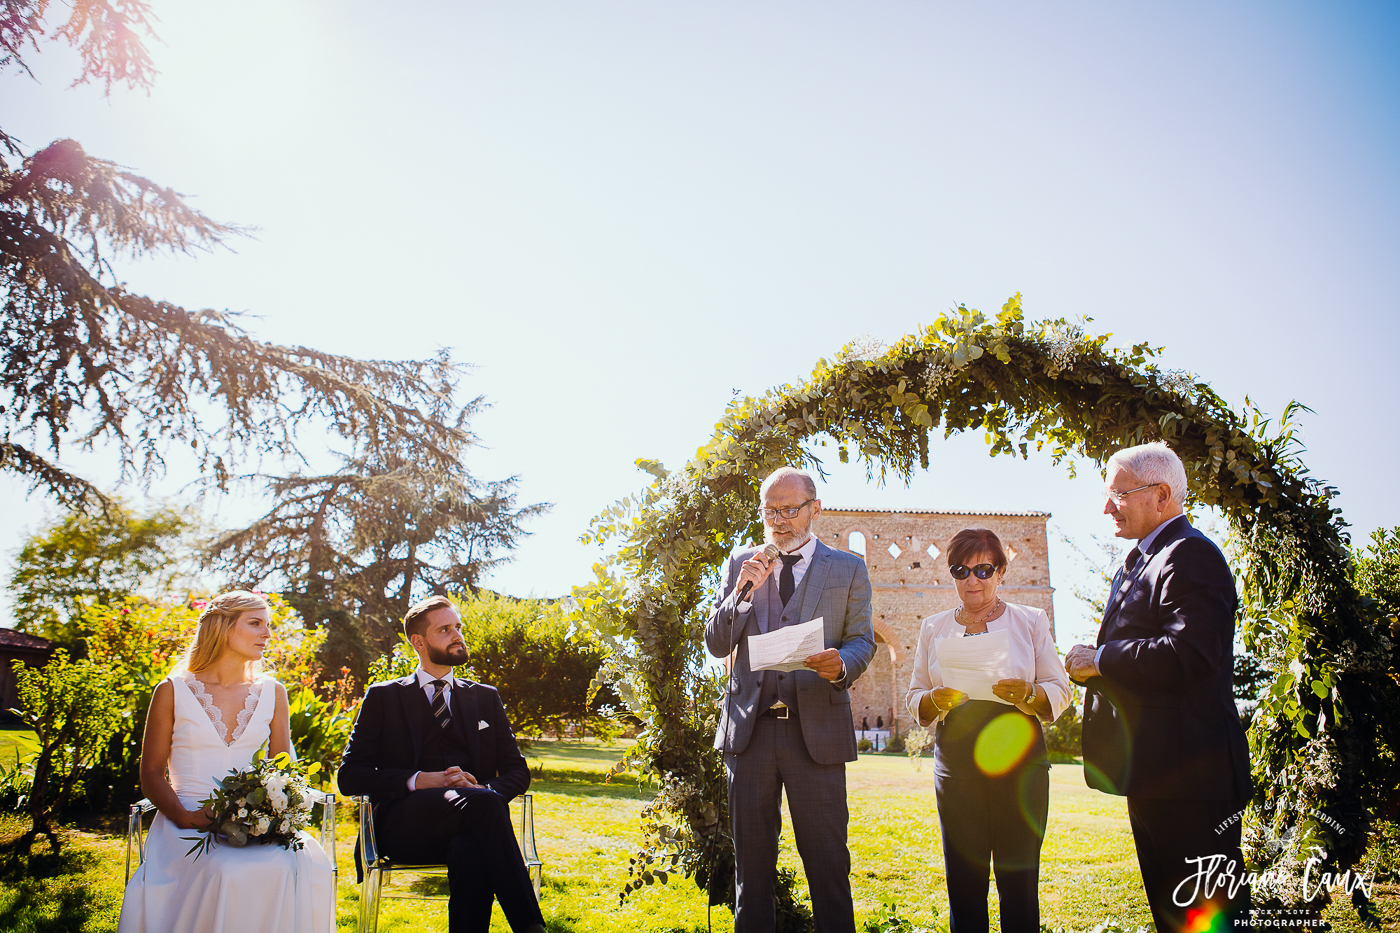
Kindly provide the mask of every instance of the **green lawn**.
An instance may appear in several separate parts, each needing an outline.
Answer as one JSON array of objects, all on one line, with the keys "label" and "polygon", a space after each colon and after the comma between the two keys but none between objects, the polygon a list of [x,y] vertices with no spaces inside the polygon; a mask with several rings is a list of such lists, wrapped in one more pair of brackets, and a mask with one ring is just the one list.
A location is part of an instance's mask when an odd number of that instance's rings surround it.
[{"label": "green lawn", "polygon": [[30,750],[25,743],[34,741],[35,735],[32,731],[18,726],[2,726],[0,730],[0,765],[14,767],[17,752],[21,755],[28,754]]},{"label": "green lawn", "polygon": [[[545,868],[542,907],[551,933],[607,933],[631,931],[705,931],[706,911],[702,894],[685,879],[638,893],[619,906],[617,895],[637,833],[637,817],[650,793],[626,776],[605,785],[602,777],[623,749],[591,743],[539,742],[526,754],[537,775],[533,785],[537,838]],[[933,803],[931,763],[919,771],[903,756],[865,755],[849,768],[853,878],[858,922],[878,909],[883,901],[897,900],[902,914],[925,924],[947,916],[937,817]],[[1151,922],[1140,886],[1123,800],[1087,790],[1078,765],[1055,765],[1052,770],[1050,820],[1041,874],[1042,920],[1049,925],[1085,929],[1110,916],[1127,927]],[[99,831],[68,830],[64,856],[0,857],[0,931],[113,931],[121,894],[123,845],[121,839]],[[435,901],[387,901],[381,913],[381,930],[403,933],[446,929],[445,905]],[[353,930],[359,899],[353,883],[353,816],[346,806],[341,815],[338,860],[341,872],[339,930]],[[1335,930],[1361,933],[1350,906],[1335,905],[1328,913]],[[1380,901],[1388,929],[1400,929],[1400,898],[1392,887]],[[14,817],[0,817],[0,841],[14,838],[24,825]],[[717,907],[711,919],[715,933],[733,930],[729,910]],[[801,870],[789,833],[784,835],[783,864]],[[395,877],[413,890],[431,891],[437,882]],[[508,930],[497,908],[492,931]]]}]

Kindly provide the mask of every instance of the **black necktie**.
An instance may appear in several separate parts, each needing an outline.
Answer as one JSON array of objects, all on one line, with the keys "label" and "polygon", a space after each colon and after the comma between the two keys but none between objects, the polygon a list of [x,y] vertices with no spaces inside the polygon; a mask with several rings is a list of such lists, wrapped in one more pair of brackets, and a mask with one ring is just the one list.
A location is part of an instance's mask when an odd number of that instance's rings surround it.
[{"label": "black necktie", "polygon": [[440,727],[446,729],[451,725],[452,718],[448,704],[448,698],[446,690],[446,680],[432,680],[431,685],[435,687],[436,691],[431,701],[432,712]]},{"label": "black necktie", "polygon": [[1136,565],[1141,556],[1141,552],[1139,548],[1135,546],[1126,555],[1124,564],[1125,576],[1130,573]]},{"label": "black necktie", "polygon": [[780,554],[783,565],[780,575],[779,586],[779,594],[782,603],[785,607],[795,590],[794,566],[802,559],[802,554]]}]

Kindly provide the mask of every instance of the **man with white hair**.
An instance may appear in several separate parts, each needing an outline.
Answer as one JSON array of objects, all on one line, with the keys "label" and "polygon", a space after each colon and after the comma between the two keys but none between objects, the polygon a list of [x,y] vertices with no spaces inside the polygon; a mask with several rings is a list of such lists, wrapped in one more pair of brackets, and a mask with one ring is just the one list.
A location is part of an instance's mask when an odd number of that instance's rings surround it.
[{"label": "man with white hair", "polygon": [[[826,547],[811,531],[822,507],[811,476],[789,466],[770,473],[759,489],[766,542],[775,549],[747,548],[735,551],[728,562],[721,596],[706,626],[706,644],[712,656],[732,658],[715,743],[724,756],[736,867],[735,933],[772,933],[776,924],[775,882],[781,824],[780,800],[785,787],[791,823],[810,889],[816,933],[855,933],[850,872],[845,763],[858,759],[849,687],[863,674],[874,653],[870,580],[862,558]],[[752,636],[822,619],[823,649],[805,658],[803,670],[752,670],[749,646]]]},{"label": "man with white hair", "polygon": [[[1249,889],[1229,882],[1243,877],[1239,815],[1252,796],[1248,744],[1232,697],[1233,645],[1237,596],[1230,568],[1216,544],[1191,526],[1182,510],[1188,484],[1180,458],[1163,442],[1122,449],[1108,460],[1104,512],[1114,520],[1117,536],[1138,541],[1113,579],[1096,646],[1076,645],[1066,654],[1066,671],[1086,688],[1083,737],[1085,779],[1095,789],[1125,796],[1146,893],[1158,932],[1224,928],[1248,910]],[[1221,914],[1228,919],[1220,928],[1211,922]]]}]

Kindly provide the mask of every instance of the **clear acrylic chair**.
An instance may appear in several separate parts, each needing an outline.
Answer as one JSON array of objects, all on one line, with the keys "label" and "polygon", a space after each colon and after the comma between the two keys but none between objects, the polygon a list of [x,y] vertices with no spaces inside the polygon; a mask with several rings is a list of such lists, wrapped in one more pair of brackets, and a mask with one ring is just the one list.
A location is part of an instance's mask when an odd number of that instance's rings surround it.
[{"label": "clear acrylic chair", "polygon": [[[410,872],[414,874],[446,875],[447,865],[397,864],[379,852],[375,839],[372,807],[367,796],[353,797],[359,808],[359,836],[357,847],[362,873],[358,933],[377,933],[378,915],[382,898],[430,900],[446,900],[446,896],[393,892],[386,891],[393,872]],[[540,896],[542,881],[542,863],[538,856],[533,821],[533,795],[527,792],[518,798],[521,804],[519,843],[536,898]]]}]

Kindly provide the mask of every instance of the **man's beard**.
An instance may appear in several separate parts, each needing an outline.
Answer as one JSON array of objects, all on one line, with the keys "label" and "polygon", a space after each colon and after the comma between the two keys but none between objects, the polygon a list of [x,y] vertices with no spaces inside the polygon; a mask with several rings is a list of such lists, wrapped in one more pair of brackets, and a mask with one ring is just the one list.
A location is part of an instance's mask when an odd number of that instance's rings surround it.
[{"label": "man's beard", "polygon": [[810,525],[805,532],[800,532],[795,528],[788,532],[777,533],[771,526],[765,526],[765,543],[775,544],[786,551],[790,551],[805,544],[811,533]]},{"label": "man's beard", "polygon": [[447,666],[451,667],[465,664],[469,658],[465,646],[455,644],[442,650],[430,645],[427,652],[429,662],[441,666]]}]

